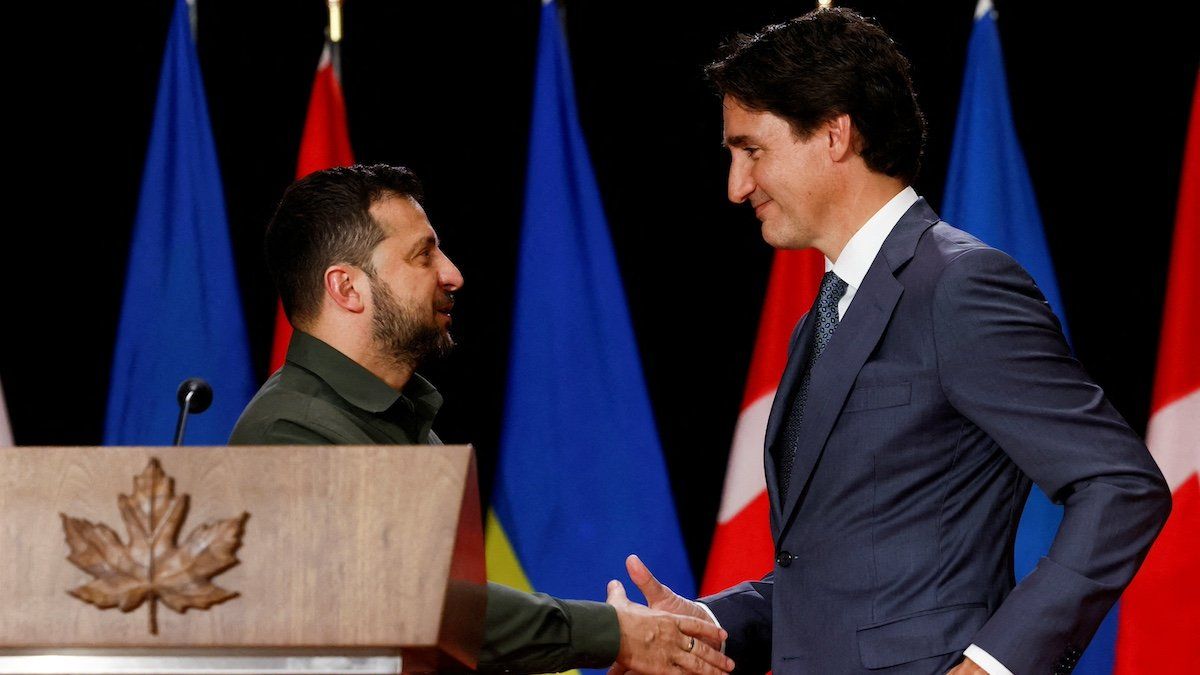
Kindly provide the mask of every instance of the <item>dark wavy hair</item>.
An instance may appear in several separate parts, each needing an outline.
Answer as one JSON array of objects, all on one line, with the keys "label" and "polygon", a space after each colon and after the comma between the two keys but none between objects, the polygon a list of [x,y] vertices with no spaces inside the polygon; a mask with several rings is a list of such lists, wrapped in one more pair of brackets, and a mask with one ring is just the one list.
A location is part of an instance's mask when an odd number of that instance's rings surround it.
[{"label": "dark wavy hair", "polygon": [[732,97],[748,109],[773,113],[787,120],[799,138],[808,138],[821,123],[848,113],[860,138],[856,149],[871,169],[912,183],[919,171],[927,127],[910,77],[910,65],[889,36],[876,23],[846,8],[815,9],[814,11],[782,23],[767,26],[755,34],[740,34],[722,46],[718,59],[706,66],[705,73],[722,95]]},{"label": "dark wavy hair", "polygon": [[285,313],[294,326],[301,327],[316,317],[321,301],[325,270],[331,265],[341,263],[356,266],[370,274],[374,272],[370,261],[373,250],[388,235],[368,211],[372,205],[387,197],[406,197],[423,204],[423,188],[417,176],[407,167],[373,164],[336,168],[315,172],[295,182],[286,190],[266,231],[265,250],[269,270],[280,296]]}]

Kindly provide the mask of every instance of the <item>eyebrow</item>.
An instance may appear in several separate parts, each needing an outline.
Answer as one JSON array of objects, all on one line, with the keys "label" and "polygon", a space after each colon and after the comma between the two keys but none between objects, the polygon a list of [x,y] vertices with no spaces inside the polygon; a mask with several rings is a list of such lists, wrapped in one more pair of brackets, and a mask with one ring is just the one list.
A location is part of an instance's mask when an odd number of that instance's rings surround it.
[{"label": "eyebrow", "polygon": [[418,254],[423,249],[431,246],[436,248],[439,244],[439,239],[434,235],[427,235],[415,243],[410,249],[408,256],[410,258]]},{"label": "eyebrow", "polygon": [[739,148],[753,144],[753,141],[749,135],[736,135],[724,139],[721,145],[724,148]]}]

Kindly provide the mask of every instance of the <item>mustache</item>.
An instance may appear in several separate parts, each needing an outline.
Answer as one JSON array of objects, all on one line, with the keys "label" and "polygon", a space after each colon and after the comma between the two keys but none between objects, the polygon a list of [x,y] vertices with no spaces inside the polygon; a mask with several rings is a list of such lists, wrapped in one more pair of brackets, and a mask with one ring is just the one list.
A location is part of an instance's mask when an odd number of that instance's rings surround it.
[{"label": "mustache", "polygon": [[456,303],[454,294],[449,292],[442,292],[437,296],[437,300],[435,303],[435,310],[442,312],[448,312],[452,311]]}]

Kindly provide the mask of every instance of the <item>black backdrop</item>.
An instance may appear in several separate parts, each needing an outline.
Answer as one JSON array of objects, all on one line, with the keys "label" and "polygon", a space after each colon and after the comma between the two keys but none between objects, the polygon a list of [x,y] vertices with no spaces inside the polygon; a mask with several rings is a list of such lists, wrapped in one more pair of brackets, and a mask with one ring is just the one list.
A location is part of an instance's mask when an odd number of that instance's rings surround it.
[{"label": "black backdrop", "polygon": [[[810,3],[742,1],[717,4],[567,0],[567,21],[580,113],[602,192],[689,552],[698,575],[706,554],[771,258],[750,209],[727,204],[719,106],[699,74],[722,38],[806,11]],[[99,444],[125,264],[172,0],[128,0],[120,3],[30,3],[9,21],[21,45],[8,62],[5,283],[8,292],[0,370],[18,444]],[[1188,109],[1197,71],[1196,21],[1160,4],[1152,11],[1058,3],[998,3],[1014,115],[1043,215],[1077,353],[1135,429],[1146,423]],[[466,279],[455,321],[461,349],[449,362],[424,370],[448,398],[437,427],[444,440],[476,444],[486,494],[499,435],[537,31],[538,0],[461,3],[348,0],[343,65],[351,138],[358,160],[409,164],[426,180],[430,216]],[[200,0],[198,40],[256,369],[265,372],[275,300],[259,254],[262,229],[292,172],[325,18],[324,2]],[[974,2],[845,2],[881,20],[911,59],[930,130],[924,171],[916,187],[937,209],[941,200]]]}]

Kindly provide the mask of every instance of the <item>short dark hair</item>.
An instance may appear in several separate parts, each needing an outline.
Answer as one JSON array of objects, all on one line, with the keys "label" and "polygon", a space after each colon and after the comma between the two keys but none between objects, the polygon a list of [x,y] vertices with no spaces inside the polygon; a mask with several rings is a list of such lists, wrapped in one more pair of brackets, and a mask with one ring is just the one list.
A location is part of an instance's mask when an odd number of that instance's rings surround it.
[{"label": "short dark hair", "polygon": [[783,23],[766,26],[756,34],[740,34],[722,46],[718,59],[706,66],[705,72],[721,94],[730,96],[749,109],[773,113],[787,120],[798,137],[807,138],[821,124],[841,114],[849,115],[862,141],[857,150],[871,169],[912,183],[919,171],[926,132],[925,120],[917,102],[908,60],[900,53],[892,39],[876,23],[846,8],[819,9]]},{"label": "short dark hair", "polygon": [[419,204],[423,204],[423,189],[417,176],[407,167],[373,164],[334,168],[315,172],[295,182],[286,190],[266,231],[265,248],[268,267],[281,299],[285,314],[298,328],[315,318],[321,304],[324,271],[331,265],[341,263],[356,266],[370,274],[375,273],[370,261],[373,250],[388,235],[368,211],[372,205],[388,197],[410,198]]}]

